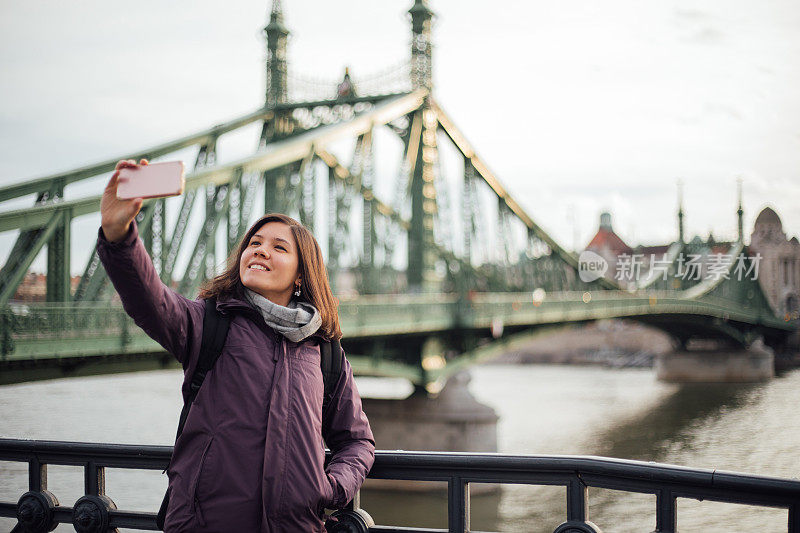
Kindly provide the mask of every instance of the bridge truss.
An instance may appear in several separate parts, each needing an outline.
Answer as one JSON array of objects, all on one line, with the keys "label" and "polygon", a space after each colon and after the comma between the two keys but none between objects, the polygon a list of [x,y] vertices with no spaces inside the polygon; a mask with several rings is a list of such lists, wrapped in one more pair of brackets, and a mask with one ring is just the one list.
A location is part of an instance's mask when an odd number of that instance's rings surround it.
[{"label": "bridge truss", "polygon": [[[408,82],[397,90],[369,90],[347,75],[326,97],[310,100],[291,98],[292,79],[286,64],[286,30],[279,0],[274,3],[267,28],[267,87],[265,105],[245,115],[188,136],[74,170],[0,188],[0,205],[30,198],[33,206],[0,211],[0,232],[16,232],[16,241],[0,272],[0,301],[9,325],[16,320],[10,303],[37,256],[47,248],[47,302],[57,309],[96,309],[114,296],[96,252],[90,256],[74,289],[70,282],[72,220],[99,212],[100,196],[67,198],[67,186],[108,175],[119,159],[168,159],[192,149],[194,164],[180,200],[147,200],[137,218],[139,231],[163,281],[192,298],[203,280],[214,275],[259,212],[286,212],[310,228],[327,250],[326,264],[337,294],[455,294],[463,302],[469,293],[529,293],[537,289],[548,294],[590,294],[606,290],[626,301],[630,295],[605,277],[588,282],[580,280],[577,257],[560,246],[533,219],[501,183],[437,101],[432,90],[431,11],[424,0],[417,0],[411,9],[412,45],[411,62],[398,68]],[[650,313],[647,320],[681,339],[711,331],[743,343],[775,321],[758,284],[729,281],[668,287],[654,278],[638,287],[639,292],[671,290],[685,300],[719,299],[733,311],[743,306],[755,310],[746,327],[732,326],[716,313],[699,326],[696,319]],[[252,154],[222,163],[218,151],[220,140],[257,124],[261,131]],[[387,133],[400,142],[390,179],[376,172],[378,138]],[[419,368],[426,349],[422,341],[411,357],[395,357],[403,364]],[[4,334],[4,354],[13,352],[12,332]],[[445,167],[441,153],[456,154],[457,164]],[[683,245],[675,244],[670,252],[673,263]],[[348,157],[341,156],[343,145],[350,146]]]}]

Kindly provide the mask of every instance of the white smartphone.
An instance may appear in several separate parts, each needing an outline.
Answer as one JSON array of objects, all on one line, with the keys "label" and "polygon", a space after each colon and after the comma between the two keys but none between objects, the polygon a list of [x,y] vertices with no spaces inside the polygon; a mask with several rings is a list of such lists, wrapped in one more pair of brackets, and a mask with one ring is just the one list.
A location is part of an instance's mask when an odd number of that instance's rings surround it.
[{"label": "white smartphone", "polygon": [[125,168],[120,170],[117,192],[117,198],[122,199],[147,198],[153,198],[174,196],[182,194],[185,185],[184,166],[183,161],[170,161]]}]

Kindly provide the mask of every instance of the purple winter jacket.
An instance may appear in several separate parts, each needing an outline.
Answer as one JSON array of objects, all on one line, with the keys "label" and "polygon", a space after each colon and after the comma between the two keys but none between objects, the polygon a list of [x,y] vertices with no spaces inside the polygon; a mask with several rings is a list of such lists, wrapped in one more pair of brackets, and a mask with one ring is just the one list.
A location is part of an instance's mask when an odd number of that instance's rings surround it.
[{"label": "purple winter jacket", "polygon": [[[331,401],[329,419],[323,428],[322,419],[323,380],[320,365],[319,339],[312,337],[295,344],[265,325],[262,315],[241,299],[218,301],[217,308],[233,315],[224,348],[213,369],[209,372],[190,411],[183,432],[175,444],[172,461],[167,471],[171,495],[164,530],[168,532],[324,532],[324,508],[343,507],[361,486],[374,461],[374,439],[357,390],[349,363],[345,361]],[[142,329],[182,363],[185,375],[183,387],[184,398],[199,355],[204,308],[202,300],[189,300],[163,285],[139,237],[135,221],[127,237],[116,243],[108,242],[100,229],[98,241],[98,254],[127,312]],[[325,468],[323,438],[332,451],[332,459]]]}]

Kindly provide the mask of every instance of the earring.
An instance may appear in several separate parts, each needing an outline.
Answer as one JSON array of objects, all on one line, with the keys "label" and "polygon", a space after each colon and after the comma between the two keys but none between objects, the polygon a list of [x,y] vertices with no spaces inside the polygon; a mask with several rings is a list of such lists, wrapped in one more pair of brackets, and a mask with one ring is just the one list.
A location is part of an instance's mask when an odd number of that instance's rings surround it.
[{"label": "earring", "polygon": [[300,289],[300,285],[297,285],[296,287],[296,291],[294,293],[295,296],[298,297],[301,295]]}]

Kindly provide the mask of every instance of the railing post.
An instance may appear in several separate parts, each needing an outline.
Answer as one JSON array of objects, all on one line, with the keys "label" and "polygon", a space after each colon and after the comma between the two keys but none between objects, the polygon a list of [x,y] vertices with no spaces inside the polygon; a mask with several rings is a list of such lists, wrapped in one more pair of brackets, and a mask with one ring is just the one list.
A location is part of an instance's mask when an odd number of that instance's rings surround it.
[{"label": "railing post", "polygon": [[554,533],[601,533],[600,528],[591,522],[587,521],[588,501],[588,488],[577,474],[576,477],[568,482],[567,487],[567,521],[559,525],[554,531]]},{"label": "railing post", "polygon": [[462,477],[458,476],[452,476],[448,482],[448,527],[449,533],[464,533],[469,530],[470,524],[470,511],[469,488],[468,483],[464,481]]},{"label": "railing post", "polygon": [[17,525],[12,531],[30,532],[35,533],[53,531],[56,527],[55,511],[59,504],[54,495],[46,490],[47,486],[47,471],[46,464],[42,464],[36,456],[28,460],[29,470],[29,491],[22,495],[17,503],[16,509]]},{"label": "railing post", "polygon": [[116,528],[111,528],[110,511],[116,510],[116,505],[105,493],[105,468],[97,465],[95,461],[89,460],[84,465],[85,495],[77,500],[73,508],[72,523],[77,533],[96,533],[117,532]]},{"label": "railing post", "polygon": [[360,503],[361,499],[360,488],[354,495],[352,500],[345,506],[346,509],[353,510],[357,510],[361,508],[361,504]]},{"label": "railing post", "polygon": [[90,495],[105,495],[105,472],[104,467],[95,465],[97,464],[93,460],[86,463],[84,468],[85,494]]},{"label": "railing post", "polygon": [[578,477],[567,484],[567,521],[577,521],[582,522],[586,520],[588,505],[588,488]]},{"label": "railing post", "polygon": [[29,460],[29,490],[39,492],[47,489],[47,465],[40,462],[37,456]]},{"label": "railing post", "polygon": [[656,508],[656,528],[654,533],[675,533],[677,520],[676,509],[676,497],[672,491],[666,489],[659,491],[656,495],[657,499]]},{"label": "railing post", "polygon": [[788,529],[789,533],[800,533],[800,509],[797,504],[789,507],[788,516]]}]

